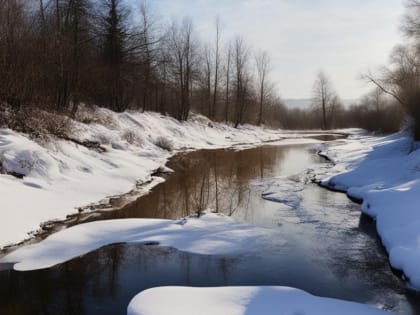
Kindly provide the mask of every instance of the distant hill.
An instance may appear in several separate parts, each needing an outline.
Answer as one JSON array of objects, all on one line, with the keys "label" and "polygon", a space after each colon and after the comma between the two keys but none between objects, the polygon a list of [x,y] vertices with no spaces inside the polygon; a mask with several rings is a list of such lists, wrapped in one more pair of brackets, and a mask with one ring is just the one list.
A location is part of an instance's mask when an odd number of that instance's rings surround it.
[{"label": "distant hill", "polygon": [[[299,109],[306,109],[312,106],[312,99],[283,99],[284,104],[289,108],[292,109],[298,108]],[[355,102],[357,100],[353,99],[343,99],[342,101],[345,107],[349,106]]]}]

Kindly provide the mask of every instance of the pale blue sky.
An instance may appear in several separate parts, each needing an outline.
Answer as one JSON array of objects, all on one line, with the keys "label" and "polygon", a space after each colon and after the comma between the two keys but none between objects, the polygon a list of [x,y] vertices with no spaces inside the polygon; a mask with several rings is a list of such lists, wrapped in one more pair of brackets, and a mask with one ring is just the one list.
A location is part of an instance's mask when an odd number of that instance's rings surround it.
[{"label": "pale blue sky", "polygon": [[223,26],[223,40],[227,41],[237,34],[241,35],[256,49],[265,49],[271,54],[275,70],[270,75],[275,82],[282,98],[303,98],[310,97],[314,77],[319,69],[324,69],[332,79],[337,90],[342,98],[357,98],[367,90],[366,84],[358,79],[360,74],[387,62],[392,47],[403,40],[399,28],[404,9],[403,0],[199,0],[150,0],[149,2],[160,17],[168,21],[175,17],[192,17],[198,36],[207,41],[213,40],[215,31],[214,26],[216,16],[220,16]]}]

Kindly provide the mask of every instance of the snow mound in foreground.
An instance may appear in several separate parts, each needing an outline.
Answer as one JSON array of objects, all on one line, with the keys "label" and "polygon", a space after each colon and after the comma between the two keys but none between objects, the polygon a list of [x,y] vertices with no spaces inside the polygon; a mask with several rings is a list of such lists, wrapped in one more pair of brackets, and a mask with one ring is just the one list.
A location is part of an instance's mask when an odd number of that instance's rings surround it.
[{"label": "snow mound in foreground", "polygon": [[389,253],[391,265],[395,268],[403,271],[411,287],[420,290],[420,172],[420,149],[416,149],[415,143],[407,133],[403,132],[385,137],[367,137],[359,139],[352,139],[345,141],[343,145],[330,147],[326,154],[332,157],[337,164],[336,168],[348,171],[323,180],[323,185],[332,188],[345,191],[352,197],[363,200],[362,211],[376,220],[377,229],[384,245]]},{"label": "snow mound in foreground", "polygon": [[44,269],[70,260],[110,244],[123,243],[158,243],[163,246],[173,247],[180,250],[200,254],[214,255],[235,254],[249,252],[261,247],[262,244],[270,244],[271,240],[275,240],[276,244],[284,244],[273,231],[235,222],[232,218],[212,213],[208,213],[199,218],[193,217],[177,221],[158,219],[124,219],[92,222],[75,226],[61,231],[50,236],[39,243],[22,247],[1,259],[0,263],[16,263],[13,269],[21,271]]},{"label": "snow mound in foreground", "polygon": [[144,291],[135,297],[128,306],[128,315],[166,315],[171,314],[194,315],[198,314],[203,315],[278,315],[283,314],[288,315],[390,315],[391,313],[380,310],[361,304],[326,298],[315,297],[303,291],[286,287],[230,287],[208,288],[168,287],[161,287]]}]

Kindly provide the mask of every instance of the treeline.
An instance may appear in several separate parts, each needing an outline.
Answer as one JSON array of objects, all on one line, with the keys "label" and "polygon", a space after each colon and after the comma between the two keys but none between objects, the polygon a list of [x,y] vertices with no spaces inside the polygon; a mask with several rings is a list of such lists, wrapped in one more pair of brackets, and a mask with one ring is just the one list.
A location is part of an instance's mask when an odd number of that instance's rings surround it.
[{"label": "treeline", "polygon": [[[331,107],[327,107],[326,114],[326,121],[327,129],[356,128],[360,128],[380,134],[385,134],[399,131],[405,119],[405,115],[399,104],[383,94],[382,93],[378,103],[373,97],[374,92],[357,101],[345,105],[340,102]],[[282,127],[288,129],[323,129],[324,123],[322,109],[315,106],[304,109],[296,108],[295,109],[283,107],[280,111],[279,118]]]},{"label": "treeline", "polygon": [[414,138],[420,141],[420,0],[407,0],[405,16],[401,28],[406,38],[406,43],[395,47],[391,55],[389,66],[385,66],[374,74],[368,73],[362,76],[364,80],[374,86],[372,92],[350,105],[344,106],[332,86],[331,82],[323,72],[319,73],[314,83],[312,107],[308,109],[284,109],[280,116],[283,126],[290,129],[323,128],[321,129],[356,127],[382,133],[388,133],[398,131],[405,122],[407,116],[411,118]]},{"label": "treeline", "polygon": [[[327,76],[321,71],[314,82],[312,107],[304,110],[286,108],[279,97],[270,76],[272,66],[268,52],[253,50],[240,35],[233,39],[225,38],[221,21],[215,18],[213,37],[208,43],[200,39],[190,19],[175,20],[166,25],[151,11],[146,1],[133,8],[133,2],[121,0],[0,0],[0,124],[31,133],[38,130],[41,121],[45,130],[59,130],[58,134],[64,133],[65,120],[55,120],[44,113],[58,112],[64,116],[77,117],[80,104],[97,105],[119,112],[129,109],[145,111],[149,110],[171,115],[180,120],[187,120],[191,111],[203,114],[213,120],[229,122],[236,126],[247,123],[292,129],[321,129],[357,127],[380,132],[392,132],[398,130],[406,114],[414,118],[416,139],[420,138],[420,0],[409,0],[403,29],[408,39],[407,44],[396,47],[391,59],[392,64],[376,75],[368,74],[365,79],[377,86],[374,91],[351,106],[344,106]],[[33,119],[41,113],[45,115],[37,120]]]},{"label": "treeline", "polygon": [[163,27],[145,2],[134,9],[122,0],[0,0],[0,105],[16,113],[38,110],[54,111],[75,116],[81,103],[94,104],[120,112],[128,109],[151,110],[171,115],[180,120],[187,120],[191,110],[204,114],[214,120],[231,122],[236,126],[243,123],[266,124],[275,124],[279,116],[280,102],[273,89],[269,77],[271,68],[269,55],[265,52],[254,52],[241,36],[229,41],[223,37],[221,23],[215,19],[213,42],[203,43],[196,34],[191,20],[184,19]]},{"label": "treeline", "polygon": [[331,81],[327,75],[321,70],[314,81],[312,98],[310,107],[305,109],[297,108],[296,109],[283,107],[280,111],[279,118],[282,126],[287,129],[321,129],[360,128],[379,133],[390,133],[398,131],[401,127],[404,121],[405,117],[404,111],[398,102],[380,88],[374,88],[371,92],[357,100],[350,103],[344,104],[335,90]]},{"label": "treeline", "polygon": [[401,110],[413,120],[413,133],[416,140],[420,140],[420,0],[408,0],[406,3],[406,12],[402,26],[402,29],[406,37],[406,43],[395,47],[391,57],[390,66],[384,67],[375,74],[369,73],[364,76],[367,81],[375,85],[380,91],[393,99],[399,106]]}]

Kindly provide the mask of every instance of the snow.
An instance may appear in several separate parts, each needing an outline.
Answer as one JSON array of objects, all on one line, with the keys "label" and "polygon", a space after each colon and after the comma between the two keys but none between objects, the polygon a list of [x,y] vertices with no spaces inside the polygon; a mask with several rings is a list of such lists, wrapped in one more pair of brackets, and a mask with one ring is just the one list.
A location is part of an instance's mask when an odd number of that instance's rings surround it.
[{"label": "snow", "polygon": [[[243,125],[240,129],[208,121],[203,116],[194,115],[191,121],[182,123],[155,113],[126,112],[118,114],[100,108],[99,114],[106,115],[111,123],[86,124],[75,122],[78,141],[98,141],[106,151],[98,152],[70,141],[59,140],[49,143],[39,143],[9,129],[0,129],[0,170],[5,173],[22,174],[22,179],[6,174],[0,175],[0,191],[3,206],[0,213],[5,220],[0,220],[0,248],[27,238],[27,233],[36,229],[40,222],[64,217],[79,207],[95,202],[106,202],[110,196],[126,193],[135,187],[135,182],[148,183],[145,193],[162,180],[151,175],[155,170],[171,172],[164,166],[170,156],[182,150],[236,147],[242,148],[268,141],[276,145],[298,143],[320,143],[316,140],[302,139],[302,133],[293,133]],[[390,253],[391,264],[405,272],[413,286],[420,284],[420,272],[416,270],[420,257],[420,218],[415,216],[420,203],[414,199],[420,184],[412,169],[420,170],[420,157],[411,156],[410,150],[412,143],[407,135],[401,134],[386,138],[367,137],[359,134],[350,139],[342,141],[340,145],[329,148],[325,153],[337,163],[334,172],[350,171],[326,179],[323,183],[349,192],[364,199],[363,210],[378,219],[378,229]],[[206,255],[236,255],[270,249],[284,244],[277,232],[239,223],[228,217],[212,213],[208,213],[200,217],[192,217],[179,220],[147,219],[127,219],[99,221],[77,225],[51,235],[41,242],[19,248],[0,259],[0,263],[13,263],[15,270],[24,271],[48,268],[111,244],[122,243],[158,244],[189,252]],[[147,290],[136,296],[128,307],[128,315],[186,314],[266,314],[323,314],[390,314],[365,305],[314,296],[300,290],[283,287],[256,287],[200,288],[165,287]],[[267,184],[263,197],[292,206],[301,201],[297,195],[301,188],[291,179],[276,179]],[[396,208],[401,212],[396,219],[395,208],[402,204],[401,199],[409,196],[413,207]],[[379,171],[385,167],[390,174],[385,175]]]},{"label": "snow", "polygon": [[366,305],[326,298],[317,297],[300,290],[286,287],[230,287],[208,288],[168,287],[161,287],[147,290],[140,293],[131,301],[128,307],[128,315],[164,315],[171,314],[194,315],[198,314],[203,315],[277,315],[281,314],[288,315],[374,315],[390,315],[391,313],[376,309]]},{"label": "snow", "polygon": [[347,192],[348,196],[363,200],[361,208],[363,212],[376,220],[377,230],[385,247],[388,252],[391,265],[398,270],[402,270],[408,282],[408,286],[420,291],[420,159],[420,150],[407,132],[401,132],[396,134],[384,137],[358,136],[346,140],[335,146],[331,146],[323,153],[331,158],[336,164],[333,171],[340,173],[323,180],[322,185]]},{"label": "snow", "polygon": [[162,246],[174,247],[180,250],[199,254],[212,255],[230,255],[251,252],[264,245],[271,246],[274,238],[276,244],[284,245],[275,231],[269,230],[235,222],[232,218],[212,213],[208,213],[199,218],[191,217],[180,220],[146,219],[126,219],[99,221],[77,225],[53,234],[39,243],[21,247],[1,259],[0,263],[14,263],[14,269],[21,271],[44,269],[70,260],[110,244],[123,243],[158,243]]},{"label": "snow", "polygon": [[[51,220],[60,220],[92,204],[105,203],[113,196],[127,193],[137,187],[136,183],[149,183],[148,188],[136,193],[145,193],[162,180],[151,176],[155,170],[162,168],[170,157],[177,152],[193,149],[225,148],[234,146],[238,148],[288,138],[275,144],[306,143],[320,142],[312,139],[301,139],[311,134],[293,133],[246,125],[237,129],[224,124],[211,122],[203,116],[193,114],[188,122],[180,122],[172,118],[155,113],[124,112],[118,114],[105,109],[96,109],[94,116],[97,122],[88,124],[74,121],[75,131],[73,138],[80,142],[87,141],[96,141],[107,151],[102,153],[70,141],[58,140],[47,142],[33,141],[26,135],[7,129],[0,129],[0,193],[2,200],[0,227],[0,248],[25,240],[30,232],[36,231],[41,223]],[[23,175],[23,179],[8,175],[13,173]]]}]

